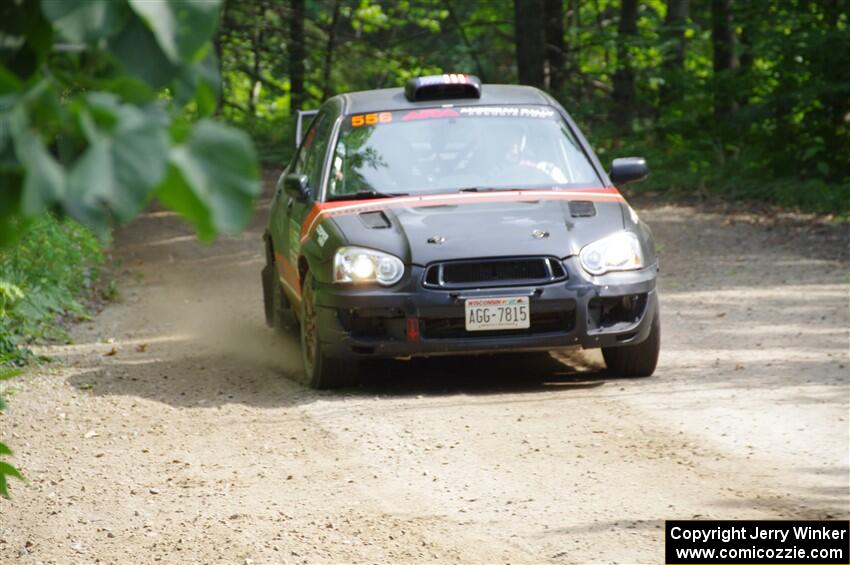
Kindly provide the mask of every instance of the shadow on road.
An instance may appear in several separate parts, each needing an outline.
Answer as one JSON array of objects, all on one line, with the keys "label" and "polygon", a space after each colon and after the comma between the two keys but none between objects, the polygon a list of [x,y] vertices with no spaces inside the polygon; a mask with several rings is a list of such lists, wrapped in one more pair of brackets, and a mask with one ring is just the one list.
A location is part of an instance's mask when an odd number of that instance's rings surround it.
[{"label": "shadow on road", "polygon": [[360,386],[334,391],[313,391],[301,384],[297,345],[291,337],[280,337],[263,328],[255,328],[250,333],[253,349],[234,354],[203,343],[188,344],[186,338],[145,345],[142,352],[140,346],[125,342],[117,347],[91,343],[87,346],[107,351],[95,357],[91,351],[75,360],[78,370],[69,379],[70,384],[91,394],[133,396],[182,407],[212,407],[233,403],[262,407],[277,407],[353,397],[388,397],[462,395],[486,395],[569,392],[600,387],[610,382],[604,371],[588,370],[578,362],[573,365],[544,353],[420,359],[408,361],[370,361],[360,366]]},{"label": "shadow on road", "polygon": [[394,361],[363,364],[361,371],[361,386],[354,392],[365,395],[413,396],[417,395],[428,396],[451,394],[481,394],[567,391],[594,388],[604,385],[607,377],[603,371],[593,370],[589,371],[555,358],[547,353],[528,353],[465,357],[438,357],[405,361]]}]

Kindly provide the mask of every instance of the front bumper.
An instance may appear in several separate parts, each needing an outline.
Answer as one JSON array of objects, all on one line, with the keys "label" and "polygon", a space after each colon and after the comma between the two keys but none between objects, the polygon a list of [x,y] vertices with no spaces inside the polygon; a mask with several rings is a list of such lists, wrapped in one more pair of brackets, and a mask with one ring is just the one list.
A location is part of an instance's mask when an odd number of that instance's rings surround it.
[{"label": "front bumper", "polygon": [[[322,349],[329,356],[354,358],[402,358],[422,356],[544,350],[578,347],[593,348],[636,344],[648,338],[657,302],[656,283],[657,265],[635,272],[611,273],[597,277],[589,276],[579,267],[574,257],[563,261],[568,274],[568,280],[541,285],[461,290],[436,290],[422,287],[423,268],[414,266],[397,288],[363,287],[318,283],[314,291]],[[491,296],[529,296],[531,321],[530,329],[490,332],[467,332],[464,328],[464,299]]]}]

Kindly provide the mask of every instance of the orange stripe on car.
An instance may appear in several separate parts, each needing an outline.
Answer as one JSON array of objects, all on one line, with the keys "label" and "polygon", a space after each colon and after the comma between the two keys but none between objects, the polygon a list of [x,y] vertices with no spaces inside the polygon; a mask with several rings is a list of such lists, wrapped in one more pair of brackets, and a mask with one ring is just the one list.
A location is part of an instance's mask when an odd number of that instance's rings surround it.
[{"label": "orange stripe on car", "polygon": [[276,262],[279,266],[279,277],[285,285],[286,284],[295,295],[300,298],[300,277],[295,266],[291,264],[287,258],[283,254],[275,252]]},{"label": "orange stripe on car", "polygon": [[398,207],[422,207],[458,204],[490,203],[537,200],[581,200],[619,202],[624,200],[618,190],[613,187],[565,190],[514,190],[493,192],[442,194],[397,197],[375,200],[347,200],[317,203],[312,208],[302,224],[301,239],[302,243],[309,238],[322,218],[360,213],[366,211],[375,211]]}]

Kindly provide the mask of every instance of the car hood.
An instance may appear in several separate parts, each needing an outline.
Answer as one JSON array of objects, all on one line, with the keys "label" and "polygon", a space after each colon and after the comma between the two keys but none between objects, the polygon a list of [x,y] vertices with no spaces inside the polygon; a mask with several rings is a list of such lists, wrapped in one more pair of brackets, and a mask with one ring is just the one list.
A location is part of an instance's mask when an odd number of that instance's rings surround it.
[{"label": "car hood", "polygon": [[[444,202],[404,199],[374,201],[330,215],[347,244],[383,250],[398,256],[411,263],[422,265],[437,261],[483,257],[538,255],[564,257],[577,254],[584,245],[624,227],[622,198],[618,194],[604,197],[579,195],[572,197],[553,191],[542,195],[529,195],[515,193],[504,201],[494,201],[484,198],[459,198]],[[571,202],[579,202],[579,216],[571,207]]]}]

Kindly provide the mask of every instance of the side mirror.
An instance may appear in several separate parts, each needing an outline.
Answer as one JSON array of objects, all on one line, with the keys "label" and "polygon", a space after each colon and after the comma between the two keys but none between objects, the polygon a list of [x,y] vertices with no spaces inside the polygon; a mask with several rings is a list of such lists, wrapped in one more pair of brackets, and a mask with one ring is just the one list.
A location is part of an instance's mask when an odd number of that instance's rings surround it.
[{"label": "side mirror", "polygon": [[299,174],[287,174],[284,178],[283,183],[283,187],[286,194],[292,198],[299,201],[306,200],[309,194],[308,181],[307,175]]},{"label": "side mirror", "polygon": [[613,160],[609,177],[613,184],[618,185],[641,181],[647,177],[649,172],[645,159],[641,157],[626,157],[624,158],[618,158]]}]

